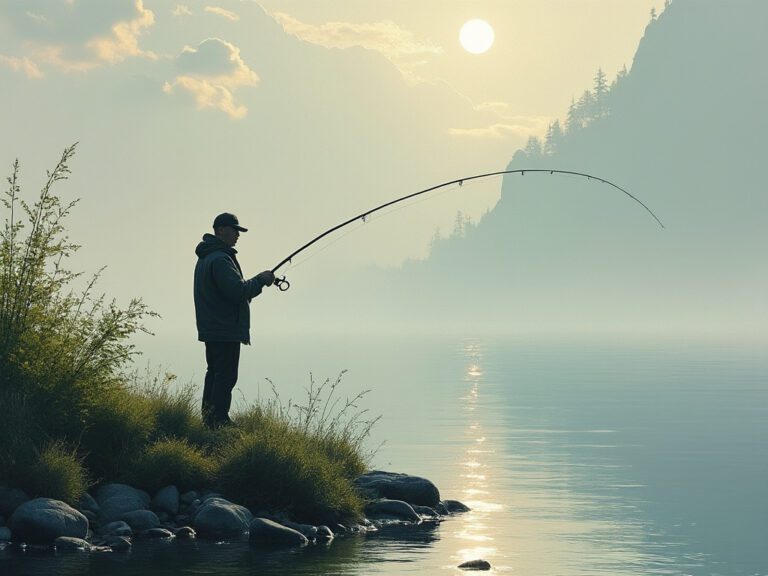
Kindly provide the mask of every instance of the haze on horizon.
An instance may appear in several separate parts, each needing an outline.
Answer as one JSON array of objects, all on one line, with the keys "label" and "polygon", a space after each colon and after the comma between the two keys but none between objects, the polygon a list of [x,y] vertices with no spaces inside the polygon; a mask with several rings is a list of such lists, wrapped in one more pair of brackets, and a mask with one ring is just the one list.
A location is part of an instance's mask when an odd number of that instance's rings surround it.
[{"label": "haze on horizon", "polygon": [[[22,161],[22,187],[29,199],[65,145],[80,141],[71,180],[58,188],[62,196],[83,198],[67,223],[71,238],[83,246],[73,267],[90,272],[108,264],[100,289],[122,301],[139,295],[164,318],[151,327],[159,340],[195,339],[191,297],[192,249],[217,212],[234,211],[251,230],[239,243],[241,260],[248,275],[272,266],[299,245],[335,223],[389,199],[453,178],[502,169],[533,135],[542,138],[552,120],[564,118],[572,100],[591,87],[598,68],[612,81],[623,67],[629,68],[652,9],[662,12],[661,0],[520,1],[383,3],[346,1],[327,3],[297,0],[159,2],[150,0],[51,2],[0,2],[0,84],[3,88],[2,128],[8,136],[0,144],[0,157],[9,171],[14,157]],[[253,324],[278,322],[287,330],[315,324],[307,315],[328,298],[347,296],[334,279],[370,266],[397,267],[407,260],[426,258],[435,230],[450,231],[459,211],[476,222],[500,200],[501,180],[492,180],[465,194],[450,193],[396,212],[335,244],[296,273],[291,295],[265,294],[253,306]],[[470,18],[484,18],[497,34],[493,48],[483,55],[467,54],[458,43],[458,29]],[[314,289],[321,286],[329,293],[313,304]],[[468,290],[467,298],[482,297]]]}]

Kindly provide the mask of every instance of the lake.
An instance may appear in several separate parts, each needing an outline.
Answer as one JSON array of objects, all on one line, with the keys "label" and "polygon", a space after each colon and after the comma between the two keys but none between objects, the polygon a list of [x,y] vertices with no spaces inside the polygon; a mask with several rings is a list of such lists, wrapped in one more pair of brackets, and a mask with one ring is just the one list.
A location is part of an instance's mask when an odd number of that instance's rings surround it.
[{"label": "lake", "polygon": [[[473,510],[435,525],[384,530],[372,536],[340,538],[329,545],[269,554],[249,548],[246,541],[145,542],[126,554],[23,554],[0,551],[0,574],[380,574],[451,574],[462,561],[483,557],[493,565],[492,573],[537,575],[768,575],[768,350],[758,344],[615,339],[501,338],[334,337],[293,339],[261,336],[254,347],[243,351],[239,396],[243,402],[270,396],[269,377],[284,400],[301,398],[311,370],[317,383],[348,368],[340,387],[343,396],[369,389],[360,405],[381,418],[373,430],[370,447],[381,445],[372,461],[372,467],[429,477],[437,484],[443,497],[465,501]],[[200,381],[202,346],[191,341],[162,356],[194,366]]]}]

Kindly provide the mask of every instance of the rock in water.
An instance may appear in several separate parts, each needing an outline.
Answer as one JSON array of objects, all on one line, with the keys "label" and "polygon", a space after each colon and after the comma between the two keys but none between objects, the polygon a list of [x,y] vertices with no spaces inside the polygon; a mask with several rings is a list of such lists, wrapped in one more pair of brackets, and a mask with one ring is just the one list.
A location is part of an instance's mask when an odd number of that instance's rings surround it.
[{"label": "rock in water", "polygon": [[78,509],[83,512],[89,511],[98,514],[99,510],[99,506],[95,499],[91,495],[86,492],[84,492],[81,497],[78,504]]},{"label": "rock in water", "polygon": [[467,506],[459,501],[455,500],[446,500],[441,503],[448,512],[452,514],[457,513],[463,513],[472,510]]},{"label": "rock in water", "polygon": [[440,495],[436,486],[429,480],[421,477],[404,474],[381,471],[372,471],[360,476],[355,480],[355,484],[362,489],[379,497],[395,500],[401,500],[411,504],[421,505],[434,508],[440,501]]},{"label": "rock in water", "polygon": [[222,498],[214,497],[206,500],[199,508],[194,518],[194,524],[197,531],[203,534],[218,535],[243,533],[248,531],[253,516],[247,508],[230,502]]},{"label": "rock in water", "polygon": [[53,543],[57,550],[62,552],[71,551],[90,551],[91,545],[84,539],[62,536],[55,539]]},{"label": "rock in water", "polygon": [[480,559],[464,562],[457,567],[464,570],[471,570],[486,571],[491,569],[491,564],[487,561]]},{"label": "rock in water", "polygon": [[6,527],[0,527],[0,542],[7,542],[11,540],[12,538],[12,533],[10,529]]},{"label": "rock in water", "polygon": [[273,546],[278,547],[283,546],[287,547],[298,546],[303,546],[308,544],[308,539],[299,531],[289,528],[271,520],[264,518],[255,518],[250,525],[250,534],[249,539],[250,543],[259,546]]},{"label": "rock in water", "polygon": [[365,508],[365,514],[372,516],[384,516],[393,517],[418,523],[421,523],[421,518],[409,503],[399,500],[382,499],[369,503]]},{"label": "rock in water", "polygon": [[121,520],[127,523],[134,532],[149,530],[160,526],[160,522],[158,517],[154,512],[147,510],[136,510],[122,515]]},{"label": "rock in water", "polygon": [[156,510],[168,513],[174,516],[178,514],[179,510],[180,497],[178,489],[174,486],[167,486],[158,491],[152,502],[152,507]]},{"label": "rock in water", "polygon": [[88,531],[88,520],[83,514],[63,502],[46,498],[38,498],[27,502],[18,507],[9,520],[9,527],[13,534],[15,539],[30,543],[49,543],[61,536],[66,536],[85,539]]}]

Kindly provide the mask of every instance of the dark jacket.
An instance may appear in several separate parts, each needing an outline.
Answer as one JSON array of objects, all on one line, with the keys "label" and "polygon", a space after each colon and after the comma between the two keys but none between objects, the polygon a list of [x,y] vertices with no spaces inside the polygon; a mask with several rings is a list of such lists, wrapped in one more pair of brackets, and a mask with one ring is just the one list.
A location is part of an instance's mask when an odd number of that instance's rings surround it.
[{"label": "dark jacket", "polygon": [[245,281],[236,257],[237,251],[213,235],[205,234],[195,250],[198,258],[194,274],[194,298],[198,336],[198,340],[206,342],[235,342],[250,343],[250,313],[249,300],[262,292],[262,285],[255,277]]}]

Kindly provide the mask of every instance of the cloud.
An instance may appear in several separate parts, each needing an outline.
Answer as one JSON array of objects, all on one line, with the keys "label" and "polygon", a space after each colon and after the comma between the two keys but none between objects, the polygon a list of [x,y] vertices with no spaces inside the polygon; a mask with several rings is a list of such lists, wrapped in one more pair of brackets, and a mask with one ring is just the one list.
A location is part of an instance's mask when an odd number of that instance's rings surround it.
[{"label": "cloud", "polygon": [[206,6],[204,9],[205,12],[214,14],[225,18],[231,21],[237,21],[240,19],[239,15],[233,12],[220,7],[210,6]]},{"label": "cloud", "polygon": [[181,4],[177,4],[172,11],[172,15],[177,17],[186,16],[191,16],[192,12],[188,6]]},{"label": "cloud", "polygon": [[[3,64],[23,70],[29,75],[29,70],[36,69],[42,75],[41,69],[46,66],[64,71],[86,71],[105,64],[114,64],[131,57],[157,58],[152,52],[142,50],[139,45],[139,37],[154,25],[154,13],[143,6],[143,0],[58,0],[27,0],[9,2],[0,19],[6,23],[15,36],[14,41],[17,46],[17,55],[4,55]],[[29,63],[22,67],[17,66],[19,61]]]},{"label": "cloud", "polygon": [[19,58],[0,55],[0,64],[7,66],[13,70],[25,73],[28,78],[38,79],[44,77],[38,66],[28,58]]},{"label": "cloud", "polygon": [[138,45],[138,38],[145,28],[151,27],[154,23],[154,14],[149,10],[143,8],[142,0],[136,0],[136,7],[139,14],[132,20],[114,24],[109,36],[96,38],[90,41],[87,45],[95,51],[99,59],[112,63],[120,62],[128,57],[146,57],[152,59],[158,58],[154,53],[141,50]]},{"label": "cloud", "polygon": [[298,38],[303,41],[328,48],[343,49],[358,47],[378,52],[391,62],[410,80],[418,80],[417,69],[426,63],[429,58],[442,53],[442,48],[434,44],[416,39],[413,33],[403,29],[391,21],[369,23],[329,22],[319,25],[305,23],[287,14],[278,12],[270,14],[283,28],[285,32]]},{"label": "cloud", "polygon": [[534,116],[530,117],[522,116],[508,117],[506,122],[497,122],[483,127],[465,128],[452,128],[446,131],[450,135],[460,137],[464,137],[480,139],[502,139],[510,137],[518,137],[527,138],[530,136],[541,136],[546,130],[551,118],[540,116]]},{"label": "cloud", "polygon": [[168,94],[172,94],[179,90],[185,91],[192,95],[198,109],[214,108],[220,110],[233,119],[238,119],[247,115],[247,108],[235,101],[234,93],[238,88],[257,85],[259,76],[245,64],[241,57],[239,48],[228,42],[217,38],[209,38],[200,43],[197,48],[185,47],[176,62],[179,73],[172,82],[167,82],[162,89]]}]

